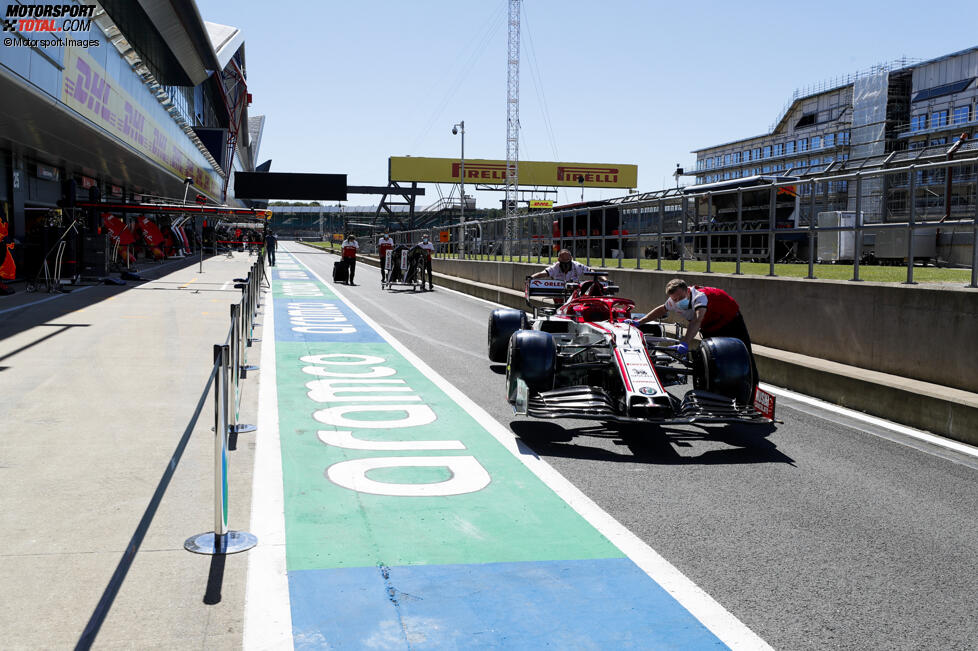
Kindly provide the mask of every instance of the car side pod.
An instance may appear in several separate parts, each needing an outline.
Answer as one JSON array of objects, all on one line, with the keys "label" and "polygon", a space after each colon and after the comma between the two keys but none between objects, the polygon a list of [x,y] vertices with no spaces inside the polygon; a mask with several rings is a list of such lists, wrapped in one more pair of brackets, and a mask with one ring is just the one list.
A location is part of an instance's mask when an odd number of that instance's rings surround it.
[{"label": "car side pod", "polygon": [[503,308],[494,310],[489,316],[488,331],[488,356],[490,361],[498,363],[506,362],[507,348],[511,337],[516,331],[529,328],[529,322],[525,312],[514,309]]},{"label": "car side pod", "polygon": [[754,386],[749,352],[743,342],[738,339],[727,337],[713,337],[702,340],[697,350],[692,352],[693,372],[693,384],[695,389],[701,389],[733,399],[740,405],[751,405]]},{"label": "car side pod", "polygon": [[552,335],[546,332],[535,330],[519,330],[510,338],[507,361],[507,400],[512,404],[516,404],[518,396],[518,380],[522,380],[526,385],[529,392],[534,393],[553,388],[556,362],[556,348]]}]

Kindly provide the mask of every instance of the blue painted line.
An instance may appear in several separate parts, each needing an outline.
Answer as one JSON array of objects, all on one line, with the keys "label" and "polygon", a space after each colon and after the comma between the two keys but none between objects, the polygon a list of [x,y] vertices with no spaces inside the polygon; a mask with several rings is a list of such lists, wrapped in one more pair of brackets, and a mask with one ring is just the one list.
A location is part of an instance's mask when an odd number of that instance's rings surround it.
[{"label": "blue painted line", "polygon": [[461,648],[551,648],[600,649],[657,648],[708,649],[728,648],[721,641],[629,559],[584,560],[452,565],[432,565],[289,571],[295,649],[333,648],[428,649]]}]

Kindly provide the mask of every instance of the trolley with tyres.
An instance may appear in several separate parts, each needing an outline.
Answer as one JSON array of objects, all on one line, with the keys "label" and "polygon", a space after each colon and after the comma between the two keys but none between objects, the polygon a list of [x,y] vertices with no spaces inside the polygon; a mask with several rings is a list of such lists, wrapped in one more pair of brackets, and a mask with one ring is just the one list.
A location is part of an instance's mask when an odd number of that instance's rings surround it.
[{"label": "trolley with tyres", "polygon": [[430,272],[430,268],[426,264],[427,252],[421,247],[417,245],[396,245],[395,247],[387,251],[383,263],[385,272],[382,276],[382,289],[390,290],[394,288],[409,288],[413,291],[425,291],[425,274]]}]

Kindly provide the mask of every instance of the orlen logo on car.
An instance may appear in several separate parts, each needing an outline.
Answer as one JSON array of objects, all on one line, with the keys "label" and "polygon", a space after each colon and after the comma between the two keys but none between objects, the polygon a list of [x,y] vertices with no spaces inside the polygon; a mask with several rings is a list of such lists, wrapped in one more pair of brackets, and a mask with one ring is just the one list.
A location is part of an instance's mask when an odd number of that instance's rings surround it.
[{"label": "orlen logo on car", "polygon": [[573,166],[557,166],[557,179],[560,181],[567,181],[579,183],[582,176],[585,183],[618,183],[619,168],[615,167],[595,167]]},{"label": "orlen logo on car", "polygon": [[[472,163],[465,165],[465,176],[466,180],[470,179],[487,180],[497,180],[505,183],[506,175],[506,164],[482,164]],[[452,162],[452,177],[460,177],[461,169],[461,163]]]}]

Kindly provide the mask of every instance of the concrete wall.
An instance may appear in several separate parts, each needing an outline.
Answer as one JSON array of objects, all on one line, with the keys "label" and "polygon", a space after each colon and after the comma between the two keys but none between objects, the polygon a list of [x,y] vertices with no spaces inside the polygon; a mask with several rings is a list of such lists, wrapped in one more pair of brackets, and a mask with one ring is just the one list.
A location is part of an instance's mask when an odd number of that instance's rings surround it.
[{"label": "concrete wall", "polygon": [[[915,286],[860,282],[686,273],[680,275],[689,283],[718,287],[730,293],[741,306],[753,341],[764,346],[978,393],[978,290],[963,288],[960,284]],[[493,285],[522,290],[525,276],[541,269],[541,265],[435,259],[434,271]],[[638,270],[611,270],[611,278],[621,286],[621,295],[636,300],[639,312],[663,303],[665,284],[679,273]]]}]

